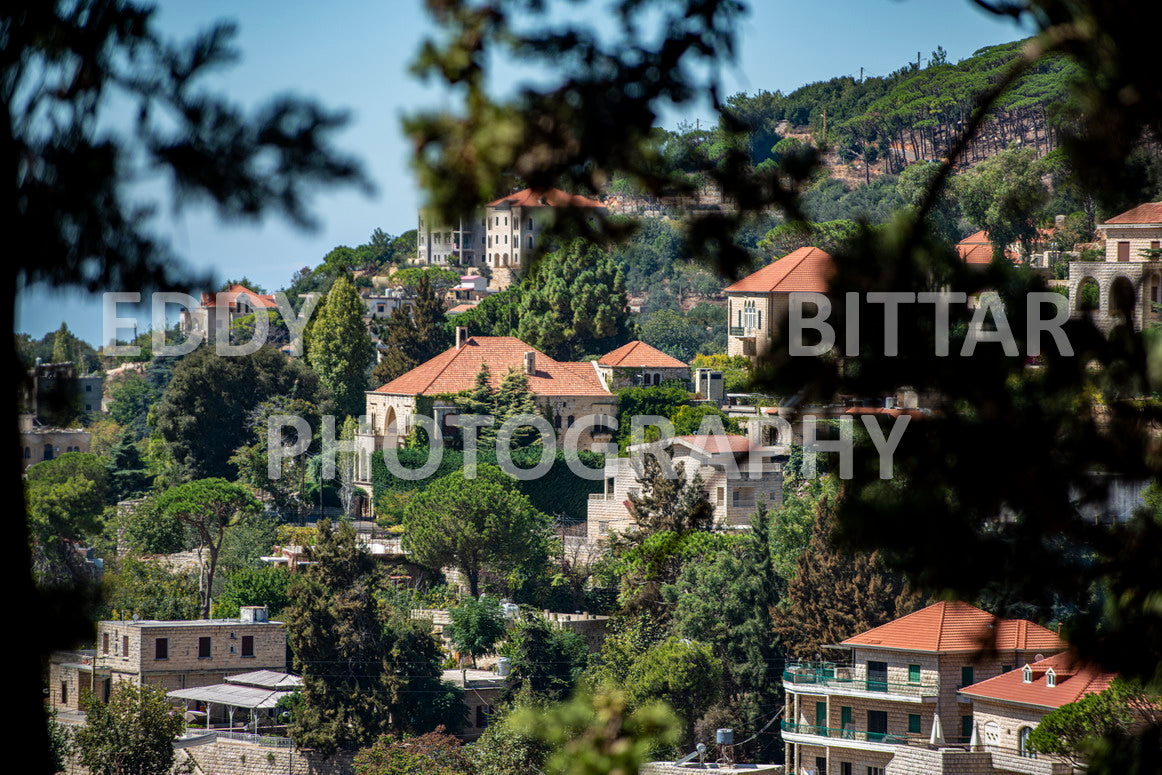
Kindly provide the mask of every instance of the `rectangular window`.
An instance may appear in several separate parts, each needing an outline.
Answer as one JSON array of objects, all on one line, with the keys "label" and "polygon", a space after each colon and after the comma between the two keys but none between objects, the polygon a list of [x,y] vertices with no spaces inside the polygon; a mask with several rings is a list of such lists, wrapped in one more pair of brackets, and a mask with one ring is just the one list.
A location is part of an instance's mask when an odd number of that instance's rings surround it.
[{"label": "rectangular window", "polygon": [[168,659],[168,638],[157,638],[155,641],[155,660],[163,660]]},{"label": "rectangular window", "polygon": [[62,681],[60,684],[60,705],[67,705],[68,701],[68,685],[66,681]]},{"label": "rectangular window", "polygon": [[973,717],[970,715],[961,717],[961,734],[962,742],[966,743],[970,741],[972,733],[973,723]]},{"label": "rectangular window", "polygon": [[128,636],[122,636],[122,657],[129,657],[129,640]]},{"label": "rectangular window", "polygon": [[852,762],[840,762],[840,775],[853,775]]},{"label": "rectangular window", "polygon": [[960,689],[971,685],[975,683],[974,678],[974,668],[971,666],[963,666],[961,669],[961,678]]},{"label": "rectangular window", "polygon": [[243,635],[241,639],[241,657],[254,657],[254,635]]},{"label": "rectangular window", "polygon": [[1150,241],[1150,249],[1155,250],[1159,249],[1162,245],[1162,241],[1156,240]]},{"label": "rectangular window", "polygon": [[491,707],[487,705],[478,705],[476,708],[476,713],[475,726],[480,729],[484,728],[488,725],[489,717],[492,711]]},{"label": "rectangular window", "polygon": [[852,726],[853,711],[851,707],[845,707],[841,707],[840,722],[840,728],[846,730]]},{"label": "rectangular window", "polygon": [[908,667],[908,681],[911,683],[919,683],[921,680],[921,666],[916,664],[910,664]]},{"label": "rectangular window", "polygon": [[921,717],[917,714],[908,714],[908,732],[911,734],[921,734]]},{"label": "rectangular window", "polygon": [[826,757],[819,757],[817,756],[815,760],[816,768],[816,772],[819,775],[825,775],[827,772],[827,762]]},{"label": "rectangular window", "polygon": [[871,742],[882,741],[887,733],[887,711],[875,711],[869,710],[867,713],[867,740]]},{"label": "rectangular window", "polygon": [[110,648],[110,637],[108,632],[103,633],[102,640],[102,654],[109,654]]},{"label": "rectangular window", "polygon": [[885,775],[885,770],[881,767],[867,766],[867,775]]},{"label": "rectangular window", "polygon": [[198,642],[198,657],[201,659],[211,658],[212,655],[211,650],[211,637],[199,637]]},{"label": "rectangular window", "polygon": [[1007,673],[1013,670],[1013,666],[1011,665],[1003,665],[1001,669],[1002,674]]},{"label": "rectangular window", "polygon": [[725,488],[721,487],[716,487],[716,493],[717,503],[721,505],[725,505]]},{"label": "rectangular window", "polygon": [[887,662],[869,660],[867,663],[867,670],[866,687],[867,691],[887,691]]},{"label": "rectangular window", "polygon": [[816,733],[826,736],[827,732],[827,702],[816,702],[815,707],[815,721]]},{"label": "rectangular window", "polygon": [[1129,241],[1119,241],[1117,244],[1117,261],[1122,262],[1128,262],[1130,257],[1130,245]]}]

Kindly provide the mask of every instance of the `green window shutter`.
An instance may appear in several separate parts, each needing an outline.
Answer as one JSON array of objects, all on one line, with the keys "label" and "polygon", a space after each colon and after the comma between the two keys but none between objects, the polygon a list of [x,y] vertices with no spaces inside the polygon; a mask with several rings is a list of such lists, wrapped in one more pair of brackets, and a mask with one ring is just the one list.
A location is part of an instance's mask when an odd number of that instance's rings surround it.
[{"label": "green window shutter", "polygon": [[919,683],[921,679],[921,666],[916,664],[910,664],[908,667],[908,680],[912,683]]},{"label": "green window shutter", "polygon": [[972,733],[973,723],[973,717],[970,715],[961,717],[961,736],[964,742],[970,741]]},{"label": "green window shutter", "polygon": [[908,732],[912,734],[921,734],[921,717],[917,714],[909,714],[908,719]]},{"label": "green window shutter", "polygon": [[974,684],[974,668],[971,666],[965,666],[961,668],[961,688]]},{"label": "green window shutter", "polygon": [[841,707],[841,728],[845,729],[850,727],[852,723],[852,717],[853,713],[851,707]]}]

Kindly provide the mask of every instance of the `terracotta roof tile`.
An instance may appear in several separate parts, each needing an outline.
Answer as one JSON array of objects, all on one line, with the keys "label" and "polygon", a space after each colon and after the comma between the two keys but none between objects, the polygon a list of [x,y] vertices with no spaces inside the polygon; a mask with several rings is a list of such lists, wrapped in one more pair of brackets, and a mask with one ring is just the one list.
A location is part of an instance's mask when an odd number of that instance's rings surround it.
[{"label": "terracotta roof tile", "polygon": [[636,368],[644,367],[663,368],[689,368],[687,364],[639,340],[634,340],[600,357],[598,363],[605,366]]},{"label": "terracotta roof tile", "polygon": [[593,364],[558,362],[515,337],[472,336],[459,348],[453,347],[373,391],[401,395],[436,395],[472,389],[482,363],[488,363],[493,386],[497,388],[509,368],[524,369],[524,353],[535,352],[535,373],[528,377],[529,389],[536,395],[576,396],[581,395],[611,395],[599,379]]},{"label": "terracotta roof tile", "polygon": [[[1005,702],[1012,702],[1049,708],[1056,708],[1075,701],[1087,695],[1103,691],[1118,676],[1095,665],[1081,662],[1077,657],[1069,652],[1063,652],[1031,664],[1032,672],[1032,682],[1024,683],[1024,666],[990,679],[984,680],[959,691],[968,696]],[[1056,675],[1056,686],[1048,686],[1047,673],[1051,667]]]},{"label": "terracotta roof tile", "polygon": [[829,278],[835,272],[831,256],[823,250],[813,247],[803,247],[794,251],[725,288],[725,292],[753,293],[790,292],[826,292]]},{"label": "terracotta roof tile", "polygon": [[1162,224],[1162,202],[1141,204],[1125,212],[1108,219],[1101,225],[1134,224]]},{"label": "terracotta roof tile", "polygon": [[732,434],[705,434],[701,435],[686,435],[674,437],[672,441],[711,454],[730,452],[736,453],[749,451],[752,447],[750,441],[744,436]]},{"label": "terracotta roof tile", "polygon": [[[273,294],[259,294],[240,284],[235,284],[220,293],[232,294],[231,302],[235,304],[240,296],[246,297],[253,308],[277,309],[277,304]],[[203,307],[217,307],[217,294],[203,293],[201,297],[201,303]]]},{"label": "terracotta roof tile", "polygon": [[606,206],[600,201],[579,195],[574,195],[556,188],[552,188],[544,190],[525,189],[497,199],[488,203],[488,207],[508,206],[537,207],[545,206],[556,207],[591,207],[602,208]]},{"label": "terracotta roof tile", "polygon": [[[993,258],[993,245],[986,231],[982,230],[967,237],[956,245],[957,254],[968,264],[989,264]],[[1005,249],[1005,257],[1014,262],[1019,261],[1019,256],[1012,249]]]},{"label": "terracotta roof tile", "polygon": [[960,601],[942,601],[843,641],[842,646],[871,646],[912,651],[935,652],[968,652],[991,648],[999,651],[1020,650],[1053,652],[1065,649],[1067,645],[1052,631],[1026,620],[1001,619],[983,610]]}]

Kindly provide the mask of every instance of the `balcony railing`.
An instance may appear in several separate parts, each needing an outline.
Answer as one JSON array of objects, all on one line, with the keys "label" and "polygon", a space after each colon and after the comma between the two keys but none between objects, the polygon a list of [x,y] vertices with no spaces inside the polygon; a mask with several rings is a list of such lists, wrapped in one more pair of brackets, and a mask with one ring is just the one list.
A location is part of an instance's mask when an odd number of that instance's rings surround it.
[{"label": "balcony railing", "polygon": [[892,744],[902,745],[907,744],[909,739],[906,735],[886,732],[876,732],[851,728],[833,728],[810,724],[801,724],[783,720],[780,728],[785,732],[823,737],[861,742]]},{"label": "balcony railing", "polygon": [[755,337],[755,330],[756,329],[736,326],[731,326],[729,329],[729,335],[735,337]]},{"label": "balcony railing", "polygon": [[915,682],[890,682],[885,679],[868,677],[856,678],[853,668],[826,662],[802,662],[787,664],[783,674],[784,683],[794,686],[819,686],[841,690],[882,693],[889,695],[912,697],[935,697],[938,693],[938,686]]}]

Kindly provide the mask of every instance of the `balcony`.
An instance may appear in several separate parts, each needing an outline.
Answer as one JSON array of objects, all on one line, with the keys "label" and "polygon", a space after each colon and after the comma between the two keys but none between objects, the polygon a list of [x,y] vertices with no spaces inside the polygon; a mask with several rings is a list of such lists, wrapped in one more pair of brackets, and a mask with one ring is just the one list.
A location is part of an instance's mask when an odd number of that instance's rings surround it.
[{"label": "balcony", "polygon": [[730,337],[753,339],[757,334],[756,329],[737,326],[732,326],[728,328]]},{"label": "balcony", "polygon": [[856,677],[853,668],[825,662],[801,662],[787,664],[783,674],[784,688],[788,691],[814,694],[869,698],[880,698],[910,702],[934,701],[940,691],[935,684],[890,682],[885,679]]},{"label": "balcony", "polygon": [[832,728],[809,724],[801,724],[784,720],[780,722],[784,742],[822,746],[888,752],[893,752],[901,746],[909,743],[909,739],[906,735],[883,732],[876,732],[851,728]]}]

